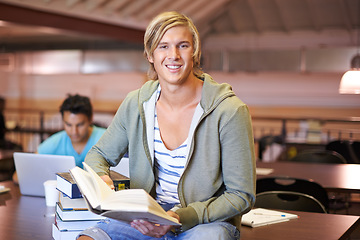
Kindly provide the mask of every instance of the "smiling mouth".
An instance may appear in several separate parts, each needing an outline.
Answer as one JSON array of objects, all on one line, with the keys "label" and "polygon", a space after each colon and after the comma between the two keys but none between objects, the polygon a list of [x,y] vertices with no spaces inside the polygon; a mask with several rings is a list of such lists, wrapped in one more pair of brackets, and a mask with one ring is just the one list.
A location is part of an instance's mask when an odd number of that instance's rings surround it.
[{"label": "smiling mouth", "polygon": [[175,70],[181,68],[181,65],[166,65],[166,67],[172,70]]}]

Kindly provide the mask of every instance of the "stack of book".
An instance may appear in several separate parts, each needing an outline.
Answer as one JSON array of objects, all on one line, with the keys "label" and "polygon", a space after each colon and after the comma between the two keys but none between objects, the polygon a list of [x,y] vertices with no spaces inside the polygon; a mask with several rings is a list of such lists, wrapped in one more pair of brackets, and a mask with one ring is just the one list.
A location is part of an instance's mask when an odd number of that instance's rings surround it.
[{"label": "stack of book", "polygon": [[[64,239],[76,239],[76,237],[79,233],[87,228],[95,225],[100,220],[105,218],[88,210],[88,206],[79,189],[69,172],[64,172],[62,173],[57,173],[57,188],[59,192],[59,199],[55,208],[55,221],[52,227],[52,235],[55,240]],[[116,172],[110,171],[110,176],[114,182],[115,190],[120,190],[129,188],[130,183],[130,179]]]}]

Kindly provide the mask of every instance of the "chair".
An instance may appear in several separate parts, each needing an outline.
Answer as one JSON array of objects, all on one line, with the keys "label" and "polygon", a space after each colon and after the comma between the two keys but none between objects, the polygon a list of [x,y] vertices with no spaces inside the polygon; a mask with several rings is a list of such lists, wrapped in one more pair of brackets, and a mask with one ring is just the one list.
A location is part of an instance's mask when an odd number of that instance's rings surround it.
[{"label": "chair", "polygon": [[326,190],[319,184],[313,181],[309,180],[289,177],[273,176],[275,177],[269,177],[257,179],[256,186],[256,193],[258,194],[263,192],[272,191],[288,191],[301,193],[309,195],[317,199],[325,208],[327,212],[329,208],[329,198]]},{"label": "chair", "polygon": [[327,213],[325,207],[315,198],[309,195],[297,192],[285,191],[268,191],[257,194],[256,197],[255,207],[267,208],[272,209],[289,210],[309,212]]},{"label": "chair", "polygon": [[360,162],[359,158],[356,155],[353,149],[351,142],[346,140],[338,140],[330,142],[326,145],[326,149],[329,150],[335,151],[342,155],[346,160],[346,162],[352,164],[352,163],[359,164]]},{"label": "chair", "polygon": [[[289,160],[290,161],[296,162],[319,163],[344,164],[347,163],[344,157],[337,152],[328,150],[305,150]],[[348,211],[349,204],[349,200],[348,200],[350,196],[348,194],[328,193],[329,203],[329,210],[334,210],[344,209],[344,208]]]},{"label": "chair", "polygon": [[294,157],[289,160],[290,161],[297,162],[318,163],[336,163],[341,164],[346,163],[346,161],[344,157],[338,153],[334,151],[326,150],[306,150],[299,153]]}]

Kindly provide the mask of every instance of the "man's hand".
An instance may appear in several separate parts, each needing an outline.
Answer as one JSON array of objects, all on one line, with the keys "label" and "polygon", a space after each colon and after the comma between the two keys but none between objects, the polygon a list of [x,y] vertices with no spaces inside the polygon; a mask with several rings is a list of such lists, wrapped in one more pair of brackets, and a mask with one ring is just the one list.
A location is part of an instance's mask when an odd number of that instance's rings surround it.
[{"label": "man's hand", "polygon": [[143,220],[135,220],[131,222],[131,226],[139,231],[143,234],[151,237],[160,238],[166,234],[167,232],[171,230],[173,226],[169,225],[162,225],[156,224]]},{"label": "man's hand", "polygon": [[115,189],[112,179],[108,176],[110,175],[104,175],[102,176],[99,177],[112,189]]},{"label": "man's hand", "polygon": [[[163,236],[175,226],[169,225],[162,225],[156,224],[143,220],[135,220],[131,222],[131,226],[139,231],[143,234],[151,237],[160,238]],[[168,211],[167,214],[179,220],[180,220],[179,216],[174,212],[170,211]]]}]

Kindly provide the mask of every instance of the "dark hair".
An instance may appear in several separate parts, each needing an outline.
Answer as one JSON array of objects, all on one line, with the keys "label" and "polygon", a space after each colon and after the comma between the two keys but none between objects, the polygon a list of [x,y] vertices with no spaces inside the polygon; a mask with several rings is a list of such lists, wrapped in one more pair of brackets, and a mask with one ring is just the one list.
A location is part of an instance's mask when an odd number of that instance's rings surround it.
[{"label": "dark hair", "polygon": [[65,111],[69,111],[74,114],[78,114],[80,113],[86,115],[90,121],[92,119],[93,113],[92,106],[89,98],[85,96],[81,96],[77,94],[76,95],[72,95],[68,94],[68,96],[64,101],[60,107],[60,111],[63,118],[63,116]]}]

